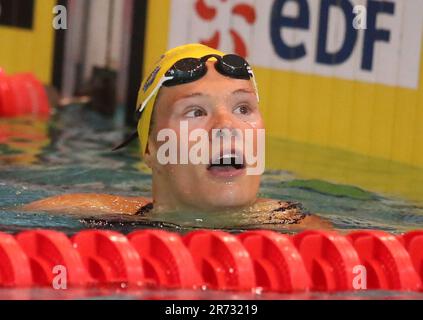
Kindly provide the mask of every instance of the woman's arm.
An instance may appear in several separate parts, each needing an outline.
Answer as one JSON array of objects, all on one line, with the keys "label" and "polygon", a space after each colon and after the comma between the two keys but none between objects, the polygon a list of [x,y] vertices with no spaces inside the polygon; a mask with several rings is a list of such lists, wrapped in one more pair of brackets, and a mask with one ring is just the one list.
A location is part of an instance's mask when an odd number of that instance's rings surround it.
[{"label": "woman's arm", "polygon": [[72,214],[78,214],[82,215],[91,214],[99,215],[104,214],[125,214],[132,215],[136,213],[138,209],[151,201],[149,199],[142,197],[130,197],[105,194],[67,194],[45,198],[25,205],[20,208],[26,211],[48,212]]},{"label": "woman's arm", "polygon": [[302,230],[309,229],[330,230],[334,228],[331,222],[314,214],[304,213],[302,205],[297,202],[287,202],[279,200],[261,198],[257,200],[256,204],[253,208],[251,214],[246,217],[245,222],[247,224],[252,224],[261,225],[265,228],[288,230]]},{"label": "woman's arm", "polygon": [[[333,226],[331,222],[320,217],[315,215],[307,215],[298,225],[300,229],[304,229],[323,230],[333,230]],[[295,225],[292,225],[292,228],[295,228]]]}]

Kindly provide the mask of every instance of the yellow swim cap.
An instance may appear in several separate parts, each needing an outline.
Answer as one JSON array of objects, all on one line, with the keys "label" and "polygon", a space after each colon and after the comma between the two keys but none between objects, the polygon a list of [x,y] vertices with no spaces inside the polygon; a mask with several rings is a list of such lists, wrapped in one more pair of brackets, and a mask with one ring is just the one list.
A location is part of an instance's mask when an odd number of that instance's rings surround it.
[{"label": "yellow swim cap", "polygon": [[159,83],[169,69],[178,61],[184,58],[192,57],[193,58],[200,58],[209,54],[215,54],[221,56],[225,54],[217,50],[201,44],[187,44],[172,49],[163,54],[150,71],[142,83],[138,93],[137,106],[137,111],[140,109],[144,101],[148,101],[143,110],[137,126],[138,134],[141,145],[142,156],[145,154],[148,140],[151,118],[158,91],[157,90]]}]

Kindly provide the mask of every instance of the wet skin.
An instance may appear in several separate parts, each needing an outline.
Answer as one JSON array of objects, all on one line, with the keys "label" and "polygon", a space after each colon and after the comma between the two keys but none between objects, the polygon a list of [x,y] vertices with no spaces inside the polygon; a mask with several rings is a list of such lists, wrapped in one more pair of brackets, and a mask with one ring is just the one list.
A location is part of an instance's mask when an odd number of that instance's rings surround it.
[{"label": "wet skin", "polygon": [[[218,211],[237,211],[249,208],[274,207],[278,201],[270,199],[257,199],[260,183],[260,175],[248,175],[245,167],[241,169],[230,167],[223,168],[211,167],[206,164],[160,164],[156,156],[163,142],[157,141],[156,137],[161,129],[173,129],[179,138],[180,121],[187,121],[189,132],[198,128],[206,130],[212,140],[213,129],[250,129],[255,130],[265,128],[251,81],[234,79],[223,76],[215,70],[213,61],[207,61],[208,73],[202,78],[194,82],[161,89],[154,108],[153,121],[144,161],[152,170],[152,191],[153,199],[102,194],[72,194],[56,196],[36,201],[24,206],[25,210],[83,214],[135,214],[139,208],[153,201],[154,205],[154,213],[180,211],[199,211],[212,213]],[[329,228],[330,224],[316,216],[310,215],[299,221],[296,227],[313,228]],[[215,155],[209,150],[210,160]],[[190,141],[189,148],[197,142]],[[254,149],[258,144],[254,143]],[[233,150],[221,150],[225,152]]]}]

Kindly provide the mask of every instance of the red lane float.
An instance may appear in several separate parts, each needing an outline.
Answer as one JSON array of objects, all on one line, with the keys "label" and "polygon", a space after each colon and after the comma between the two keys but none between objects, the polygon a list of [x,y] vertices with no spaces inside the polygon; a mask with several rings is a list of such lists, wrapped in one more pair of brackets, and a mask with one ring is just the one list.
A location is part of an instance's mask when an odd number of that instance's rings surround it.
[{"label": "red lane float", "polygon": [[415,270],[409,254],[401,243],[394,235],[381,231],[357,231],[349,234],[348,236],[358,253],[363,264],[366,268],[367,274],[367,285],[368,289],[405,290],[409,290],[414,291],[420,288],[420,280]]},{"label": "red lane float", "polygon": [[293,240],[303,259],[308,272],[311,277],[313,291],[341,291],[354,290],[353,284],[354,276],[354,268],[360,264],[359,256],[351,244],[346,238],[335,232],[321,231],[305,231],[294,236]]},{"label": "red lane float", "polygon": [[27,256],[12,235],[0,233],[0,286],[9,287],[26,287],[32,285],[32,280],[30,264]]},{"label": "red lane float", "polygon": [[[158,287],[194,289],[207,285],[210,289],[242,291],[261,288],[266,291],[291,293],[308,291],[341,291],[371,289],[420,291],[423,266],[423,231],[414,231],[398,236],[379,231],[356,231],[345,236],[336,232],[318,231],[305,231],[293,236],[284,235],[271,231],[249,231],[236,236],[225,232],[204,230],[192,232],[184,236],[160,230],[146,230],[136,231],[126,236],[113,231],[85,230],[78,233],[70,239],[61,232],[43,230],[23,231],[14,236],[0,232],[0,287],[53,287],[57,274],[54,270],[58,265],[66,270],[67,287],[75,287],[95,286],[101,290],[105,285],[117,285],[121,288],[136,288],[149,283]],[[196,295],[196,291],[190,291],[189,295]]]},{"label": "red lane float", "polygon": [[48,97],[45,89],[43,85],[33,74],[29,73],[19,74],[14,76],[14,80],[21,83],[21,85],[28,95],[27,99],[29,99],[31,108],[26,110],[33,114],[37,114],[46,115],[50,113],[50,107]]},{"label": "red lane float", "polygon": [[368,289],[412,290],[413,291],[420,289],[421,284],[420,280],[415,270],[410,256],[406,249],[396,237],[385,232],[379,231],[358,231],[348,235],[359,255],[367,271],[367,277]]},{"label": "red lane float", "polygon": [[143,284],[144,280],[144,276],[140,258],[138,253],[125,236],[119,233],[113,231],[93,230],[86,230],[78,233],[72,238],[75,247],[81,256],[85,266],[91,277],[101,284],[115,284],[134,285],[139,286]]},{"label": "red lane float", "polygon": [[[420,276],[420,280],[423,284],[423,231],[414,231],[406,233],[402,237],[402,242],[405,248],[408,252],[410,256],[413,263],[415,269]],[[423,286],[420,288],[423,289]]]},{"label": "red lane float", "polygon": [[256,286],[253,263],[247,250],[237,238],[237,237],[228,233],[220,231],[211,231],[201,230],[188,233],[183,239],[190,252],[193,257],[195,263],[207,285],[212,289],[229,290],[250,290]]},{"label": "red lane float", "polygon": [[297,291],[307,291],[310,287],[310,280],[301,256],[289,237],[285,235],[270,231],[252,231],[243,233],[238,236],[249,253],[253,261],[257,286],[261,287],[265,290],[289,293]]},{"label": "red lane float", "polygon": [[14,98],[12,94],[12,91],[10,87],[10,81],[9,77],[5,74],[3,70],[0,69],[0,117],[4,116],[5,117],[14,115],[13,110],[15,109],[14,106]]},{"label": "red lane float", "polygon": [[[65,287],[76,286],[81,286],[85,285],[89,282],[89,278],[80,256],[73,246],[71,242],[67,236],[61,232],[46,230],[23,231],[16,236],[16,240],[29,258],[31,271],[34,285],[43,286],[54,286],[54,278],[58,275],[63,275],[67,282]],[[58,278],[57,285],[61,284]]]},{"label": "red lane float", "polygon": [[143,230],[133,232],[128,235],[129,240],[140,256],[145,275],[146,280],[152,282],[158,286],[172,288],[186,288],[191,289],[199,287],[203,284],[200,276],[195,266],[192,256],[178,234],[167,232],[160,230]]},{"label": "red lane float", "polygon": [[41,82],[31,73],[25,73],[8,76],[0,68],[0,117],[11,117],[29,114],[32,115],[48,115],[50,112],[50,106],[46,91]]}]

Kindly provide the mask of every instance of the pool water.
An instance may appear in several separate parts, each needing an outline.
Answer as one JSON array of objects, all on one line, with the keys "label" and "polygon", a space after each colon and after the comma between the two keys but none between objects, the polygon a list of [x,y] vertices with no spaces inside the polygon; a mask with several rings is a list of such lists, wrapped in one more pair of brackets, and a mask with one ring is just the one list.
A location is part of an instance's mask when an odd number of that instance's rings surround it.
[{"label": "pool water", "polygon": [[[106,228],[114,228],[127,233],[135,228],[157,226],[184,231],[193,228],[223,228],[228,230],[235,229],[256,228],[261,226],[237,225],[235,217],[222,217],[218,215],[184,214],[156,217],[152,221],[137,217],[104,217],[100,220],[95,218],[52,214],[20,212],[19,205],[49,196],[67,193],[83,192],[90,193],[105,193],[135,196],[151,196],[151,174],[148,168],[140,161],[138,143],[133,143],[129,148],[116,152],[110,151],[123,137],[124,130],[114,125],[113,119],[105,119],[81,106],[73,105],[61,110],[49,121],[26,118],[0,119],[0,226],[1,231],[16,231],[35,227],[53,228],[71,233],[87,227]],[[259,196],[301,202],[305,209],[331,221],[336,229],[378,229],[394,232],[402,232],[420,228],[423,224],[423,205],[417,201],[413,201],[396,196],[368,191],[361,187],[317,179],[305,179],[294,172],[282,170],[265,171]],[[284,149],[283,142],[270,140],[270,145],[278,143],[278,149]]]},{"label": "pool water", "polygon": [[[113,119],[106,119],[79,105],[73,105],[62,109],[49,120],[25,118],[0,119],[0,231],[12,233],[27,229],[39,228],[54,229],[70,234],[86,228],[103,228],[112,229],[125,233],[141,228],[160,228],[183,233],[196,228],[219,228],[236,232],[247,229],[269,227],[274,229],[278,226],[237,225],[235,217],[204,215],[199,214],[163,216],[148,219],[140,217],[120,216],[97,217],[24,212],[19,209],[20,205],[49,196],[67,193],[105,193],[132,196],[151,196],[151,172],[140,160],[138,144],[134,143],[128,148],[115,152],[110,151],[123,137],[125,129],[114,124]],[[302,159],[315,159],[314,163],[327,163],[319,169],[318,176],[295,170],[287,163],[285,171],[283,162],[276,166],[277,159],[268,158],[272,168],[279,167],[265,172],[259,196],[300,202],[306,210],[331,221],[337,230],[344,231],[355,229],[377,229],[398,233],[421,228],[423,224],[423,201],[415,189],[423,190],[422,176],[419,170],[413,168],[393,170],[393,166],[389,166],[390,171],[382,172],[384,167],[379,165],[378,176],[391,176],[395,187],[395,179],[402,180],[402,172],[410,172],[417,184],[413,186],[410,194],[374,190],[377,182],[355,186],[333,176],[333,169],[341,163],[328,163],[319,149],[303,147],[297,148],[297,144],[275,139],[267,139],[267,153],[286,151],[297,165],[296,156],[303,151]],[[352,158],[360,156],[344,157],[342,152],[331,151],[332,159]],[[356,166],[352,175],[361,175]],[[368,175],[369,168],[363,168],[363,175]],[[369,185],[372,191],[368,190],[362,185]],[[320,178],[327,172],[328,179]],[[343,169],[348,168],[342,163]]]}]

